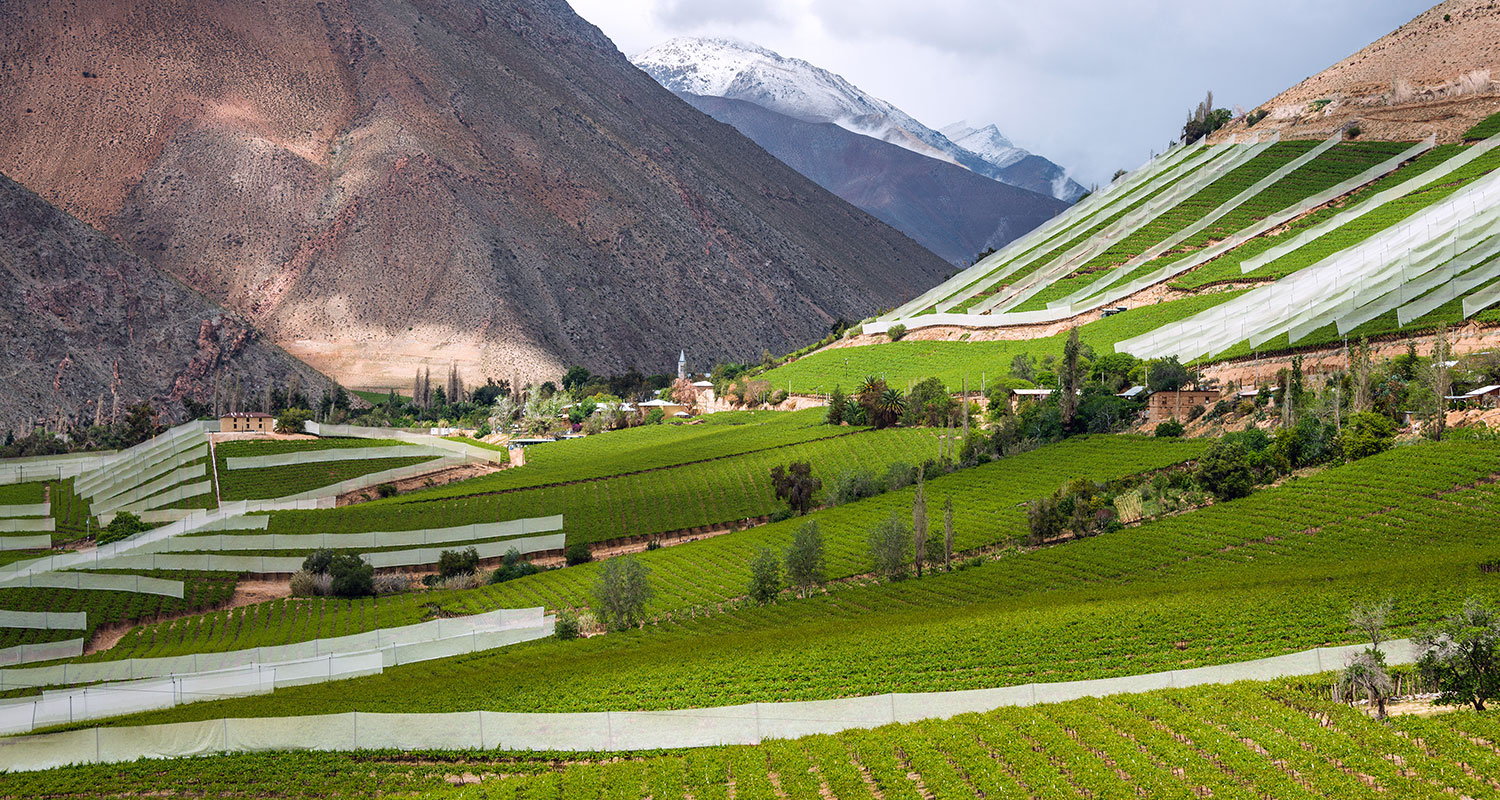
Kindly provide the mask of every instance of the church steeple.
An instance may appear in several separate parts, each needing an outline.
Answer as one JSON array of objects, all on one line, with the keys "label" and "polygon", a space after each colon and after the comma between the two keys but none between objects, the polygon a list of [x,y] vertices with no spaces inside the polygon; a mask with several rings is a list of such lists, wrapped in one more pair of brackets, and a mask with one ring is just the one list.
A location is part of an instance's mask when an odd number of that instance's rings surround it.
[{"label": "church steeple", "polygon": [[677,367],[677,378],[687,378],[687,366],[685,354],[685,350],[680,351]]}]

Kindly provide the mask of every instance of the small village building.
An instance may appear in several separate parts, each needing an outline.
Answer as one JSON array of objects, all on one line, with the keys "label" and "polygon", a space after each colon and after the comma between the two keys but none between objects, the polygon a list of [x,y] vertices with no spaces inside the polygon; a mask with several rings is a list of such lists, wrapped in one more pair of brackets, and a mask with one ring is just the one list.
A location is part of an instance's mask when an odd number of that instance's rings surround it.
[{"label": "small village building", "polygon": [[716,399],[715,391],[713,382],[708,380],[701,380],[692,383],[692,386],[696,389],[701,400],[705,403],[713,403]]},{"label": "small village building", "polygon": [[274,417],[270,414],[259,412],[239,412],[222,415],[219,420],[220,432],[246,432],[271,433],[274,429]]},{"label": "small village building", "polygon": [[1488,385],[1462,395],[1448,396],[1448,400],[1464,406],[1471,407],[1494,408],[1500,405],[1500,385]]},{"label": "small village building", "polygon": [[1194,408],[1201,408],[1218,401],[1220,397],[1218,390],[1181,390],[1179,391],[1162,391],[1154,393],[1149,397],[1147,424],[1153,425],[1170,420],[1186,421]]},{"label": "small village building", "polygon": [[1118,397],[1129,399],[1142,399],[1149,395],[1147,387],[1140,385],[1134,385],[1128,389],[1117,394]]},{"label": "small village building", "polygon": [[636,407],[640,410],[643,415],[650,414],[652,409],[661,409],[663,416],[668,417],[675,416],[680,412],[687,412],[688,408],[684,404],[666,400],[651,400],[638,403]]}]

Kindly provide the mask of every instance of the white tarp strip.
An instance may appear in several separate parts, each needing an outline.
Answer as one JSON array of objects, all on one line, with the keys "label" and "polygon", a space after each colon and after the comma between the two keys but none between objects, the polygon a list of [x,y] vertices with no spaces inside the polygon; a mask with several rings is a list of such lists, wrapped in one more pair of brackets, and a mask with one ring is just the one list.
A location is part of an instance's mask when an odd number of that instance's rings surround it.
[{"label": "white tarp strip", "polygon": [[156,479],[94,502],[90,507],[94,514],[102,514],[116,511],[149,498],[158,493],[188,481],[208,477],[208,466],[205,462],[180,467]]},{"label": "white tarp strip", "polygon": [[1449,280],[1427,295],[1408,302],[1397,309],[1399,325],[1403,326],[1430,313],[1445,304],[1490,281],[1500,277],[1500,261],[1493,258],[1500,251],[1500,237],[1481,248],[1489,262],[1467,272],[1462,271],[1468,264],[1480,260],[1476,255],[1467,254],[1450,265],[1446,265],[1439,271]]},{"label": "white tarp strip", "polygon": [[306,432],[321,436],[378,439],[391,439],[443,450],[473,461],[484,461],[492,463],[509,463],[509,454],[504,451],[498,451],[472,444],[404,430],[320,423],[309,421],[304,426]]},{"label": "white tarp strip", "polygon": [[87,639],[79,638],[70,640],[20,645],[0,649],[0,667],[78,657],[82,655]]},{"label": "white tarp strip", "polygon": [[85,551],[62,553],[0,566],[0,586],[16,585],[31,575],[60,570],[96,567],[119,556],[130,553],[146,545],[198,530],[212,530],[217,525],[228,525],[232,527],[251,527],[248,523],[258,518],[243,516],[253,511],[292,510],[331,507],[332,499],[325,500],[281,501],[239,501],[221,504],[220,508],[206,511],[194,509],[186,518],[135,535],[123,540]]},{"label": "white tarp strip", "polygon": [[[421,645],[471,635],[533,628],[545,624],[544,609],[503,609],[476,615],[434,620],[412,625],[283,645],[213,653],[198,653],[175,657],[125,659],[0,670],[0,690],[91,684],[233,669],[250,665],[294,661],[369,651],[391,651],[386,666],[411,662],[410,652],[395,650],[399,646]],[[399,652],[407,652],[406,661],[396,661]]]},{"label": "white tarp strip", "polygon": [[[103,568],[148,571],[160,570],[226,572],[244,572],[262,574],[287,574],[299,571],[305,558],[301,556],[265,556],[198,554],[132,554],[99,561],[98,566]],[[497,542],[484,542],[468,545],[474,547],[481,558],[499,558],[513,548],[522,554],[560,550],[564,547],[564,534],[558,534],[509,539]],[[452,548],[432,547],[426,548],[360,554],[366,561],[376,568],[386,568],[436,564],[443,550]]]},{"label": "white tarp strip", "polygon": [[170,457],[172,453],[179,452],[206,442],[207,434],[218,431],[218,422],[193,422],[175,427],[148,441],[117,453],[103,460],[80,476],[75,483],[75,490],[83,495],[118,481],[123,475],[149,468]]},{"label": "white tarp strip", "polygon": [[1500,281],[1475,292],[1465,299],[1463,305],[1463,313],[1465,318],[1471,317],[1479,312],[1500,302]]},{"label": "white tarp strip", "polygon": [[[981,263],[987,265],[983,271],[975,273],[973,279],[956,287],[950,296],[939,297],[934,309],[939,313],[945,312],[1004,280],[1021,269],[1044,257],[1061,245],[1076,238],[1090,228],[1097,226],[1114,215],[1167,186],[1185,174],[1201,168],[1234,147],[1231,143],[1214,146],[1202,159],[1163,161],[1160,169],[1152,169],[1137,185],[1119,194],[1110,202],[1102,204],[1083,214],[1067,214],[1070,223],[1033,247],[1016,251],[1007,250],[994,254]],[[1088,239],[1066,252],[1077,252]],[[912,311],[920,311],[929,304],[924,304]]]},{"label": "white tarp strip", "polygon": [[0,533],[54,531],[56,522],[53,517],[38,517],[34,518],[0,518]]},{"label": "white tarp strip", "polygon": [[[175,757],[234,752],[392,750],[633,751],[751,744],[931,719],[947,719],[959,714],[1156,690],[1320,674],[1341,668],[1366,645],[1311,650],[1248,662],[1115,678],[947,692],[903,693],[820,701],[742,704],[737,706],[646,712],[521,713],[471,711],[433,714],[388,714],[357,712],[317,716],[213,720],[163,725],[105,728],[0,740],[0,768],[12,771],[40,770],[69,764],[114,763],[149,757]],[[1382,644],[1389,664],[1413,664],[1417,652],[1408,639]]]},{"label": "white tarp strip", "polygon": [[0,463],[0,485],[4,485],[66,479],[77,476],[95,468],[107,458],[114,455],[114,450],[101,453],[90,453],[8,459]]},{"label": "white tarp strip", "polygon": [[876,320],[889,322],[917,312],[974,282],[999,265],[1050,240],[1063,229],[1070,228],[1095,215],[1101,204],[1122,192],[1131,190],[1142,181],[1157,174],[1168,165],[1177,163],[1189,154],[1195,153],[1206,145],[1203,138],[1189,146],[1173,148],[1160,156],[1149,160],[1138,169],[1120,178],[990,255]]},{"label": "white tarp strip", "polygon": [[184,594],[184,585],[182,581],[134,575],[106,574],[80,572],[54,572],[28,576],[23,580],[13,585],[18,587],[74,589],[78,590],[115,591],[182,598]]},{"label": "white tarp strip", "polygon": [[1413,264],[1430,263],[1422,259],[1446,246],[1450,235],[1457,241],[1477,241],[1488,235],[1489,213],[1500,207],[1500,171],[1475,182],[1461,192],[1356,245],[1329,256],[1318,263],[1189,318],[1116,344],[1116,349],[1145,359],[1173,355],[1186,359],[1219,352],[1238,341],[1248,340],[1254,346],[1287,331],[1293,323],[1348,302],[1377,297],[1395,287],[1385,282],[1398,281]]},{"label": "white tarp strip", "polygon": [[154,464],[138,469],[116,466],[108,473],[90,473],[88,478],[98,474],[108,476],[95,481],[98,486],[91,486],[86,490],[78,490],[75,483],[75,491],[95,503],[109,499],[121,493],[154,480],[165,474],[199,460],[206,460],[209,454],[207,442],[194,439],[182,439],[182,444],[189,445],[186,449],[171,451]]},{"label": "white tarp strip", "polygon": [[1218,159],[1199,170],[1094,236],[1013,286],[1005,293],[995,295],[971,308],[969,314],[982,314],[1008,310],[1021,304],[1058,279],[1065,277],[1117,243],[1124,240],[1234,170],[1253,160],[1279,141],[1279,132],[1266,142],[1250,145],[1224,158]]},{"label": "white tarp strip", "polygon": [[136,513],[166,506],[184,500],[213,493],[213,484],[211,480],[204,480],[196,483],[185,484],[151,496],[143,500],[124,506],[117,510],[128,511]]},{"label": "white tarp strip", "polygon": [[86,612],[19,611],[11,610],[0,610],[0,628],[13,628],[43,630],[87,630]]},{"label": "white tarp strip", "polygon": [[563,530],[563,515],[531,518],[430,529],[324,534],[241,534],[187,535],[151,545],[138,551],[159,552],[261,550],[282,550],[351,549],[405,546],[415,547],[546,533]]},{"label": "white tarp strip", "polygon": [[232,457],[226,459],[226,468],[232,470],[266,468],[336,461],[367,460],[390,458],[419,457],[433,457],[445,455],[445,451],[406,445],[385,447],[364,447],[298,451],[260,456]]},{"label": "white tarp strip", "polygon": [[27,536],[0,536],[0,551],[35,550],[46,550],[52,547],[52,536],[45,534]]},{"label": "white tarp strip", "polygon": [[1242,262],[1241,273],[1249,273],[1303,247],[1309,243],[1370,213],[1399,198],[1435,182],[1465,166],[1500,144],[1500,133],[1477,144],[1465,148],[1464,152],[1398,185],[1385,190],[1286,241]]},{"label": "white tarp strip", "polygon": [[51,502],[39,502],[41,503],[0,505],[0,518],[7,517],[36,517],[47,516],[51,514]]}]

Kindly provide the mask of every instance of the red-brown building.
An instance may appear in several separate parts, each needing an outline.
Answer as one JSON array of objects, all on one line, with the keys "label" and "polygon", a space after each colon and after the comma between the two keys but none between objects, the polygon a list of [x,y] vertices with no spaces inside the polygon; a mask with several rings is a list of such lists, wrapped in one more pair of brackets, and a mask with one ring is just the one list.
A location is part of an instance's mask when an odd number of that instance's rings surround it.
[{"label": "red-brown building", "polygon": [[1216,390],[1182,390],[1180,391],[1161,391],[1152,394],[1148,401],[1148,425],[1154,425],[1171,419],[1186,422],[1194,407],[1205,407],[1220,400],[1220,393]]}]

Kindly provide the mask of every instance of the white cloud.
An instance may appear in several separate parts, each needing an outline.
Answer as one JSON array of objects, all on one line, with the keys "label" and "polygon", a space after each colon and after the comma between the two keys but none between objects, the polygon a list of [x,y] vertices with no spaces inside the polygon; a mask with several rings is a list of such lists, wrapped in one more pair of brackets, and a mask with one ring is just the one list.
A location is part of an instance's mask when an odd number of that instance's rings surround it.
[{"label": "white cloud", "polygon": [[1250,108],[1364,46],[1424,10],[1431,0],[1220,0],[925,0],[571,0],[579,13],[599,26],[630,54],[678,35],[723,35],[750,41],[829,69],[936,128],[963,118],[977,125],[994,122],[1016,143],[1068,167],[1083,183],[1105,182],[1115,169],[1135,167],[1175,136],[1186,112],[1211,88],[1220,104]]}]

